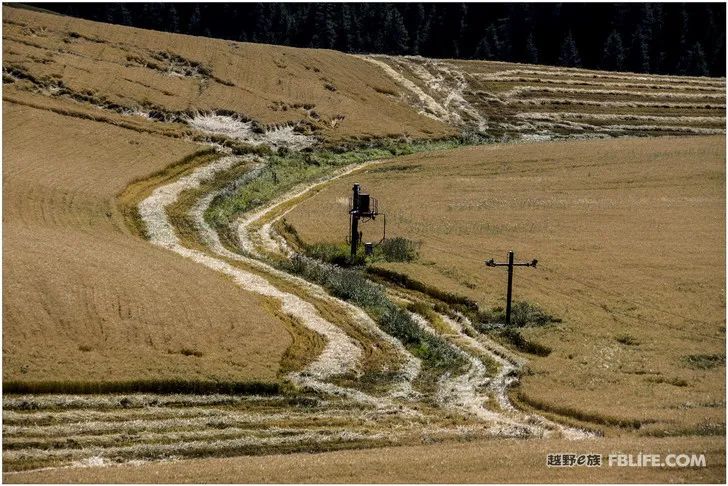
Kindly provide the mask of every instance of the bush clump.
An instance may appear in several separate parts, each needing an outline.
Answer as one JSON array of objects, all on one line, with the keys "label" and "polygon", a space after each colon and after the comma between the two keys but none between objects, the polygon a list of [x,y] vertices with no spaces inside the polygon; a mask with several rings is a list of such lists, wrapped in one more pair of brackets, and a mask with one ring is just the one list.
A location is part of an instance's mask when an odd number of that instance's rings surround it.
[{"label": "bush clump", "polygon": [[615,335],[615,340],[620,343],[629,346],[637,346],[640,344],[639,340],[634,337],[634,336],[627,334],[620,334],[616,336]]},{"label": "bush clump", "polygon": [[364,256],[358,253],[353,263],[351,261],[349,245],[342,244],[319,243],[305,246],[305,252],[306,256],[328,263],[344,267],[355,265],[360,265],[364,263]]},{"label": "bush clump", "polygon": [[369,281],[362,271],[354,268],[343,268],[332,264],[319,261],[304,255],[295,255],[290,261],[283,264],[288,271],[322,286],[335,296],[359,306],[369,313],[383,331],[400,340],[405,347],[431,367],[451,369],[459,368],[465,364],[464,360],[442,339],[421,329],[406,311],[400,308],[389,300],[382,286]]},{"label": "bush clump", "polygon": [[[547,313],[537,305],[529,303],[525,301],[517,301],[513,303],[511,310],[511,319],[510,328],[536,327],[544,326],[548,324],[561,322],[561,319],[555,317]],[[491,310],[482,310],[477,312],[475,326],[479,331],[483,332],[494,329],[505,328],[505,312],[503,308],[498,307]]]},{"label": "bush clump", "polygon": [[716,367],[725,365],[725,354],[695,354],[685,356],[681,359],[684,365],[690,368],[704,370],[711,369]]},{"label": "bush clump", "polygon": [[415,242],[403,237],[393,237],[395,238],[385,239],[377,248],[383,259],[390,262],[410,262],[415,260],[418,256],[418,246]]}]

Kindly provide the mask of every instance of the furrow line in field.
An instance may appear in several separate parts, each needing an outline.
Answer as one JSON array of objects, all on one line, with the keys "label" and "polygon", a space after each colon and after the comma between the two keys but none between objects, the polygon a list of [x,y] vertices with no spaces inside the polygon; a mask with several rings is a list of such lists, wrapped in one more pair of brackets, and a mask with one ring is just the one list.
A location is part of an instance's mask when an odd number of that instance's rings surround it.
[{"label": "furrow line in field", "polygon": [[25,460],[62,460],[71,461],[100,456],[116,460],[143,459],[162,459],[174,456],[188,456],[211,455],[227,451],[232,452],[266,446],[270,447],[303,444],[322,444],[334,442],[351,442],[369,440],[393,440],[392,434],[385,434],[381,432],[370,434],[364,434],[356,432],[338,431],[330,433],[310,432],[304,432],[272,437],[243,437],[209,441],[199,440],[165,444],[138,444],[125,446],[103,447],[92,447],[81,449],[70,449],[66,448],[50,450],[36,450],[28,449],[4,451],[3,458],[5,462],[19,462]]},{"label": "furrow line in field", "polygon": [[419,113],[439,121],[447,123],[450,121],[452,114],[448,111],[430,95],[385,62],[376,58],[386,58],[392,62],[396,62],[397,58],[386,56],[375,56],[357,55],[359,58],[374,64],[383,69],[386,74],[398,84],[403,87],[414,96],[414,103],[410,103],[417,108]]},{"label": "furrow line in field", "polygon": [[515,115],[517,119],[534,120],[561,121],[566,120],[603,120],[626,121],[636,121],[669,122],[679,124],[710,123],[725,123],[725,117],[707,116],[675,116],[667,115],[663,116],[653,115],[619,114],[590,113],[578,112],[522,112]]},{"label": "furrow line in field", "polygon": [[278,422],[295,423],[323,419],[333,421],[344,419],[358,418],[364,421],[370,421],[382,417],[382,415],[359,410],[353,411],[346,411],[333,409],[303,412],[241,413],[216,411],[210,414],[202,414],[190,416],[182,415],[176,415],[164,417],[154,416],[143,418],[129,417],[125,419],[120,416],[110,420],[95,420],[91,417],[85,421],[44,424],[38,424],[28,420],[28,424],[3,425],[3,433],[6,438],[14,436],[23,437],[59,437],[70,434],[98,434],[108,432],[151,430],[162,430],[178,428],[187,428],[207,425],[213,427],[267,424]]},{"label": "furrow line in field", "polygon": [[509,105],[565,105],[588,106],[604,106],[634,108],[663,108],[686,109],[720,109],[725,110],[726,104],[691,102],[645,101],[625,101],[603,100],[593,100],[574,98],[510,98],[503,101]]},{"label": "furrow line in field", "polygon": [[604,82],[567,79],[531,77],[509,76],[495,77],[497,76],[484,76],[476,74],[474,76],[478,79],[498,82],[540,84],[570,86],[592,86],[600,88],[633,88],[651,90],[655,90],[658,95],[660,91],[666,91],[676,89],[681,89],[691,91],[695,91],[719,93],[724,92],[725,86],[715,85],[678,84],[672,85],[670,83],[656,84],[621,82]]},{"label": "furrow line in field", "polygon": [[277,405],[291,399],[287,397],[254,395],[230,395],[214,394],[206,395],[174,394],[167,395],[151,394],[127,394],[82,395],[51,394],[47,395],[24,395],[3,397],[3,411],[13,410],[29,413],[39,410],[73,409],[77,410],[90,409],[127,409],[151,407],[184,407],[197,406],[253,404],[257,406]]},{"label": "furrow line in field", "polygon": [[[143,430],[131,432],[110,433],[101,435],[72,435],[61,437],[23,438],[14,438],[4,439],[4,451],[43,451],[47,450],[68,449],[109,448],[131,443],[135,445],[148,444],[164,444],[181,443],[193,441],[210,441],[239,438],[265,438],[289,436],[306,432],[324,434],[330,434],[346,430],[364,433],[371,432],[381,432],[382,426],[375,422],[360,424],[350,421],[345,422],[313,424],[305,427],[285,426],[276,426],[264,428],[256,428],[233,426],[223,428],[211,427],[204,427],[189,429],[155,431]],[[416,427],[420,424],[408,423],[408,428]]]},{"label": "furrow line in field", "polygon": [[630,81],[644,81],[660,83],[692,84],[721,87],[725,87],[725,78],[713,78],[688,76],[646,75],[627,73],[610,73],[603,71],[578,68],[554,67],[544,67],[537,69],[509,69],[492,73],[477,73],[482,77],[497,77],[505,75],[531,75],[536,76],[547,75],[568,76],[571,78],[608,79]]},{"label": "furrow line in field", "polygon": [[618,95],[623,96],[638,96],[651,99],[664,99],[668,100],[677,99],[687,99],[725,100],[725,93],[695,93],[677,92],[657,93],[653,91],[591,89],[551,87],[534,85],[527,85],[525,86],[518,86],[502,92],[496,93],[502,97],[509,98],[532,93],[560,93],[575,94],[598,95],[604,95],[613,97]]}]

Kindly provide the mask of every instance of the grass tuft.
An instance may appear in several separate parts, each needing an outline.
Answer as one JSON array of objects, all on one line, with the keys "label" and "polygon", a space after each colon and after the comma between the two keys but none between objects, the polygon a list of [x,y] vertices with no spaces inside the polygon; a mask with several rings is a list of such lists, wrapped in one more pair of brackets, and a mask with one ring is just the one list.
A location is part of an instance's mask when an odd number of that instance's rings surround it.
[{"label": "grass tuft", "polygon": [[620,334],[616,336],[615,335],[615,340],[620,343],[629,346],[639,346],[640,342],[635,337],[628,334]]},{"label": "grass tuft", "polygon": [[695,369],[706,370],[721,366],[725,366],[725,354],[695,354],[682,357],[681,361],[687,367]]}]

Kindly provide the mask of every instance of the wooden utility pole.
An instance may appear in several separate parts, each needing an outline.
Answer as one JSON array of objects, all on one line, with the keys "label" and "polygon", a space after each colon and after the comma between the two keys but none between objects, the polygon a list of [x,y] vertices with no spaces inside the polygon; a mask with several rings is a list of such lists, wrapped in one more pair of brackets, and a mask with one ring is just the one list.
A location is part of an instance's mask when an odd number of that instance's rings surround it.
[{"label": "wooden utility pole", "polygon": [[536,267],[538,260],[534,259],[530,262],[514,263],[514,255],[513,251],[508,251],[508,262],[502,263],[497,263],[492,259],[485,261],[486,266],[492,267],[503,266],[508,266],[508,278],[506,304],[506,324],[510,326],[511,318],[512,286],[513,276],[513,267],[515,266]]},{"label": "wooden utility pole", "polygon": [[353,262],[357,251],[359,232],[358,234],[359,211],[360,184],[356,183],[353,187],[352,209],[350,210],[351,224],[351,236],[350,234],[351,244],[350,252],[351,254],[351,261]]}]

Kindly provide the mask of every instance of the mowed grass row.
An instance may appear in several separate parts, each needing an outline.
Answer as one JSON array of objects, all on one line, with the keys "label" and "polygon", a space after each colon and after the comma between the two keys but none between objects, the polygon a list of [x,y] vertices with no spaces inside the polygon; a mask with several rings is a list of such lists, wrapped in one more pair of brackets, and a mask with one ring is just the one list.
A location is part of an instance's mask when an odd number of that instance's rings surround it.
[{"label": "mowed grass row", "polygon": [[[71,409],[5,411],[6,421],[3,426],[4,446],[3,457],[6,470],[43,467],[50,465],[67,465],[80,460],[98,456],[114,461],[138,459],[160,459],[172,456],[194,456],[253,452],[254,446],[270,449],[279,446],[290,447],[294,444],[327,442],[347,427],[354,431],[349,438],[358,438],[367,430],[368,416],[373,410],[363,410],[359,404],[349,409],[345,401],[336,400],[337,404],[329,404],[314,397],[301,397],[299,402],[307,406],[296,407],[282,400],[237,399],[233,405],[198,406],[191,397],[191,406],[185,406],[184,396],[179,396],[176,406],[144,406],[140,408],[125,408],[130,405],[127,397],[119,398],[114,409],[75,408],[78,398],[62,397]],[[26,409],[43,401],[33,398],[24,398]],[[164,401],[166,397],[157,395],[154,399]]]},{"label": "mowed grass row", "polygon": [[199,404],[199,396],[178,395],[173,403],[167,395],[147,395],[142,403],[137,396],[115,396],[113,409],[108,396],[9,396],[4,414],[3,435],[3,462],[5,472],[59,466],[180,458],[277,453],[299,451],[317,451],[357,447],[367,447],[407,443],[427,435],[445,438],[462,436],[466,427],[471,438],[487,433],[466,418],[442,414],[424,405],[417,414],[401,414],[342,398],[321,399],[314,395],[302,395],[282,400],[278,397],[217,397],[217,402],[209,405]]},{"label": "mowed grass row", "polygon": [[[512,138],[532,134],[552,137],[693,134],[725,133],[725,80],[713,78],[684,78],[672,76],[643,75],[477,61],[435,60],[416,57],[376,56],[377,61],[384,62],[395,71],[393,76],[409,94],[406,98],[415,105],[439,118],[468,130],[483,131],[482,120],[487,120],[486,133],[493,137],[504,136]],[[603,119],[604,115],[613,117],[612,123]],[[578,115],[567,116],[568,111]],[[553,119],[544,119],[544,113]],[[445,117],[443,111],[451,113]]]},{"label": "mowed grass row", "polygon": [[[573,126],[557,126],[562,130],[574,129],[584,132],[616,134],[659,134],[663,133],[698,134],[723,133],[725,129],[725,82],[720,80],[681,80],[677,78],[663,78],[658,76],[610,75],[606,79],[595,75],[589,80],[575,72],[531,69],[525,75],[515,76],[510,70],[477,78],[484,83],[484,88],[504,99],[508,106],[523,110],[514,115],[518,120],[531,123],[538,128],[555,129],[553,123],[565,122],[576,122]],[[531,99],[539,99],[534,108],[528,105]]]}]

